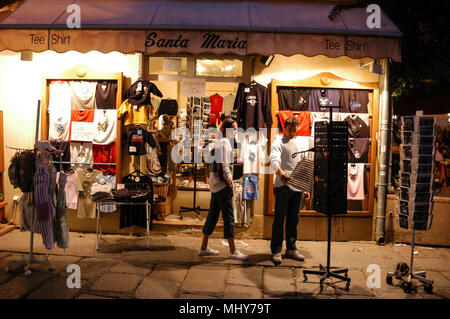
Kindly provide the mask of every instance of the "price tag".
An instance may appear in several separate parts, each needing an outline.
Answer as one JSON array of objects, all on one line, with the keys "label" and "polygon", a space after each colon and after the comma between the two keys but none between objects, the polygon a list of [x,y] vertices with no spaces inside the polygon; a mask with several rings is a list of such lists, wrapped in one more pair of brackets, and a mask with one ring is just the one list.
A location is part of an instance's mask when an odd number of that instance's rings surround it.
[{"label": "price tag", "polygon": [[131,153],[135,153],[137,150],[136,146],[129,146],[129,152]]}]

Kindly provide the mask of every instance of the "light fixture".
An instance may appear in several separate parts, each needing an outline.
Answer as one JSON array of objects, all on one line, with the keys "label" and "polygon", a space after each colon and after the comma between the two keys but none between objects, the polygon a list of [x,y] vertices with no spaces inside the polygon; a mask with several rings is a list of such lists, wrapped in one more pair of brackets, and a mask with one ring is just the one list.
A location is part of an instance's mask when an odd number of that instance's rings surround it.
[{"label": "light fixture", "polygon": [[32,61],[33,59],[33,52],[29,50],[23,50],[25,51],[21,51],[21,61]]},{"label": "light fixture", "polygon": [[362,63],[359,65],[359,69],[363,69],[363,68],[368,66],[370,67],[370,71],[371,73],[382,74],[382,67],[378,60],[374,60],[374,62],[371,62],[363,64]]},{"label": "light fixture", "polygon": [[266,56],[262,56],[260,59],[260,62],[264,64],[267,67],[269,67],[272,62],[274,58],[274,55],[270,55]]}]

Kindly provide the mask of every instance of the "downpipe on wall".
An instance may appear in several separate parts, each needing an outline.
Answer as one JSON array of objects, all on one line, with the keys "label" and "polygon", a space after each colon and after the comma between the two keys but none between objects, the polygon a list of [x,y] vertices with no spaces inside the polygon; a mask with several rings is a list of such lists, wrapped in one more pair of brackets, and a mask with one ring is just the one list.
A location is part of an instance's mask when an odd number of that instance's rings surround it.
[{"label": "downpipe on wall", "polygon": [[381,245],[385,244],[386,203],[389,171],[389,165],[391,145],[390,136],[391,138],[391,129],[392,115],[389,90],[389,63],[387,59],[384,59],[382,63],[384,71],[382,75],[382,81],[383,85],[380,100],[379,116],[380,120],[379,133],[380,131],[380,139],[378,152],[379,156],[378,179],[377,204],[376,224],[375,239],[377,244]]}]

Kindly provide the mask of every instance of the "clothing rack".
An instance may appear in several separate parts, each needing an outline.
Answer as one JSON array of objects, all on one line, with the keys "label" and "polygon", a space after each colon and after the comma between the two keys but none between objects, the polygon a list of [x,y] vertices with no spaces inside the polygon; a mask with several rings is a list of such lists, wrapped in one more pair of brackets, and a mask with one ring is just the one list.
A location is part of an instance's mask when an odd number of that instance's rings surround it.
[{"label": "clothing rack", "polygon": [[[30,241],[30,251],[28,255],[20,260],[16,261],[12,261],[8,262],[6,268],[6,272],[10,272],[12,266],[17,265],[24,265],[24,272],[25,276],[30,276],[31,274],[30,266],[33,264],[39,264],[48,266],[50,271],[54,271],[55,267],[49,259],[48,261],[48,254],[45,255],[44,259],[39,259],[35,258],[33,251],[34,245],[34,231],[35,213],[33,212],[31,220]],[[38,141],[38,136],[40,113],[40,109],[41,101],[38,99],[37,112],[35,143]],[[7,147],[13,149],[21,149],[17,148]]]}]

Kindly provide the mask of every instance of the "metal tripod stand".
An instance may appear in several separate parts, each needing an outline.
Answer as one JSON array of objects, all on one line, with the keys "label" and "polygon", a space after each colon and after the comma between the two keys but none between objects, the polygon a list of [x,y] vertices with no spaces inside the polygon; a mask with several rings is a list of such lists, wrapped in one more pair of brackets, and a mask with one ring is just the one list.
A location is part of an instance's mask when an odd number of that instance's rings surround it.
[{"label": "metal tripod stand", "polygon": [[[328,232],[327,255],[327,264],[325,268],[321,263],[319,266],[320,270],[316,270],[308,269],[303,270],[304,280],[306,282],[308,278],[307,275],[310,274],[317,275],[321,276],[320,281],[320,292],[322,292],[324,282],[327,284],[331,284],[324,281],[329,278],[336,278],[346,282],[346,290],[349,291],[349,289],[351,278],[348,277],[348,270],[347,268],[331,270],[331,269],[336,267],[330,267],[330,262],[331,240],[331,220],[332,216],[330,213],[328,216]],[[340,274],[344,273],[344,275]]]},{"label": "metal tripod stand", "polygon": [[393,282],[393,276],[402,281],[401,285],[406,293],[410,293],[413,290],[417,290],[417,287],[413,287],[413,279],[417,280],[424,284],[424,290],[429,293],[432,293],[433,289],[433,285],[434,281],[426,278],[426,271],[422,271],[413,273],[414,248],[415,242],[415,232],[414,221],[412,227],[411,251],[411,255],[409,271],[406,275],[397,274],[393,272],[388,272],[386,278],[386,283],[392,286]]}]

